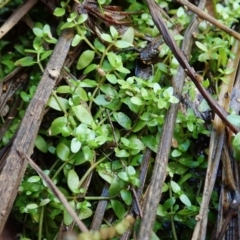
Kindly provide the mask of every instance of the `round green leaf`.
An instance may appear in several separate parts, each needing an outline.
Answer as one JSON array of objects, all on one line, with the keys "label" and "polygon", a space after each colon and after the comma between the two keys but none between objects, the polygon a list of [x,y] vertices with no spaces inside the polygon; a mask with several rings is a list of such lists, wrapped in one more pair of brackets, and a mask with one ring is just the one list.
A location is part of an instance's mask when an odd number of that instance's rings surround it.
[{"label": "round green leaf", "polygon": [[42,136],[38,135],[37,136],[35,142],[35,147],[39,150],[44,153],[47,153],[48,151],[48,145],[44,138]]},{"label": "round green leaf", "polygon": [[182,203],[189,207],[190,205],[191,207],[191,203],[189,199],[185,194],[181,194],[180,197],[180,201],[181,199]]},{"label": "round green leaf", "polygon": [[[64,208],[63,217],[63,221],[66,226],[70,225],[73,221],[73,219],[69,213],[66,209],[67,208]],[[69,202],[69,203],[75,211],[75,204],[73,200]]]},{"label": "round green leaf", "polygon": [[62,133],[62,129],[66,126],[68,121],[67,118],[68,117],[63,116],[65,117],[59,117],[53,120],[53,121],[49,130],[49,134],[50,136],[54,136],[58,134]]},{"label": "round green leaf", "polygon": [[47,205],[50,201],[50,199],[48,198],[46,199],[42,199],[39,205],[39,206],[43,206]]},{"label": "round green leaf", "polygon": [[128,27],[127,29],[122,36],[122,40],[132,44],[134,40],[134,28],[132,27]]},{"label": "round green leaf", "polygon": [[172,181],[170,182],[173,192],[177,193],[181,191],[181,188],[180,187],[176,182]]},{"label": "round green leaf", "polygon": [[64,15],[65,14],[65,10],[66,9],[62,8],[57,7],[57,9],[56,7],[53,13],[55,16],[60,17]]},{"label": "round green leaf", "polygon": [[240,116],[236,115],[228,115],[227,118],[228,121],[234,125],[240,127]]},{"label": "round green leaf", "polygon": [[32,176],[28,178],[27,181],[28,182],[32,183],[37,182],[41,179],[40,178],[39,176]]},{"label": "round green leaf", "polygon": [[52,95],[49,99],[48,102],[48,106],[58,111],[64,111],[64,110],[66,111],[69,107],[69,103],[67,99],[57,96]]},{"label": "round green leaf", "polygon": [[111,203],[113,210],[117,217],[121,219],[122,218],[123,218],[126,212],[126,211],[123,205],[120,201],[116,200],[111,200]]},{"label": "round green leaf", "polygon": [[21,67],[31,66],[37,63],[35,62],[37,61],[34,61],[33,57],[29,56],[25,57],[24,57],[18,60],[14,63],[16,66],[23,66]]},{"label": "round green leaf", "polygon": [[79,44],[82,39],[83,39],[80,35],[76,34],[73,39],[72,42],[72,46],[75,47]]},{"label": "round green leaf", "polygon": [[80,121],[83,123],[88,124],[86,125],[91,125],[93,121],[92,115],[91,114],[84,106],[80,105],[76,106],[74,106],[73,105],[72,110],[74,114],[78,119]]},{"label": "round green leaf", "polygon": [[195,43],[199,49],[200,49],[204,52],[208,52],[208,50],[205,45],[204,46],[201,42],[197,41]]},{"label": "round green leaf", "polygon": [[129,177],[127,173],[125,172],[119,172],[118,175],[118,177],[127,182],[129,181]]},{"label": "round green leaf", "polygon": [[108,34],[107,34],[104,33],[100,35],[101,39],[107,42],[111,43],[113,41],[111,36]]},{"label": "round green leaf", "polygon": [[71,141],[71,151],[74,153],[76,153],[80,150],[81,146],[81,142],[79,142],[77,138],[73,138]]},{"label": "round green leaf", "polygon": [[114,112],[114,115],[113,115],[116,120],[119,124],[120,125],[126,129],[129,129],[127,130],[131,129],[132,122],[130,118],[125,114],[122,112]]},{"label": "round green leaf", "polygon": [[83,52],[79,58],[77,63],[77,67],[75,67],[79,70],[80,70],[86,67],[91,63],[94,58],[95,54],[95,52],[91,50],[87,50]]},{"label": "round green leaf", "polygon": [[112,197],[113,197],[119,194],[119,193],[123,188],[125,184],[124,181],[123,181],[116,176],[115,175],[109,189],[109,196]]},{"label": "round green leaf", "polygon": [[30,210],[38,208],[38,205],[34,203],[32,203],[27,205],[26,204],[26,208]]},{"label": "round green leaf", "polygon": [[115,45],[116,47],[121,49],[122,48],[127,48],[133,46],[132,43],[130,43],[126,41],[121,40],[117,40],[115,43]]},{"label": "round green leaf", "polygon": [[137,97],[133,96],[135,97],[131,97],[131,99],[130,99],[133,104],[141,106],[142,104],[143,106],[143,102],[141,98]]},{"label": "round green leaf", "polygon": [[126,204],[127,205],[131,205],[132,201],[132,195],[130,191],[128,190],[123,189],[120,193],[123,200]]},{"label": "round green leaf", "polygon": [[182,152],[177,149],[174,149],[171,154],[172,157],[177,157],[182,155]]},{"label": "round green leaf", "polygon": [[90,208],[86,207],[85,207],[81,208],[81,209],[78,216],[79,216],[79,218],[83,220],[84,219],[86,219],[90,217],[91,215],[92,217],[93,212]]},{"label": "round green leaf", "polygon": [[80,192],[79,183],[79,178],[77,174],[74,170],[70,170],[68,173],[67,179],[67,183],[70,190],[74,193],[78,193]]},{"label": "round green leaf", "polygon": [[33,30],[34,34],[38,37],[43,37],[43,30],[39,28],[34,27]]},{"label": "round green leaf", "polygon": [[60,159],[64,161],[68,160],[68,158],[70,154],[70,149],[63,143],[59,143],[57,147],[56,146],[56,151],[57,155]]}]

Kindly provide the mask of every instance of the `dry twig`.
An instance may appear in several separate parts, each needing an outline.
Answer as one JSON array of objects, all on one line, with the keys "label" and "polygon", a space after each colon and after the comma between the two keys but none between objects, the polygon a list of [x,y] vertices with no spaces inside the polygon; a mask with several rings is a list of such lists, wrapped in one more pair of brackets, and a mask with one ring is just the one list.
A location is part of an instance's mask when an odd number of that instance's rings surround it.
[{"label": "dry twig", "polygon": [[27,162],[20,157],[17,151],[18,150],[28,155],[31,154],[36,136],[41,123],[44,109],[54,87],[59,74],[69,50],[72,38],[73,38],[73,30],[69,31],[64,31],[60,37],[51,57],[44,72],[43,76],[39,84],[35,94],[28,107],[19,129],[8,153],[4,160],[5,162],[0,175],[0,196],[1,200],[0,211],[0,232],[1,232],[14,202],[20,182],[24,174],[26,168]]}]

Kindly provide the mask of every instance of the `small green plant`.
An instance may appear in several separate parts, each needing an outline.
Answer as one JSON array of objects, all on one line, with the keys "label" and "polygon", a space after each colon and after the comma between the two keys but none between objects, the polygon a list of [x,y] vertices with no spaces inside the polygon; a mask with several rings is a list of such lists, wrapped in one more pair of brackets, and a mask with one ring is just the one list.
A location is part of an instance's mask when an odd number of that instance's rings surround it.
[{"label": "small green plant", "polygon": [[[101,28],[95,31],[88,26],[89,14],[69,11],[68,5],[70,1],[62,1],[53,14],[61,19],[57,28],[57,33],[64,29],[75,28],[75,33],[72,43],[73,50],[81,44],[85,47],[76,61],[68,70],[72,76],[81,76],[81,80],[71,78],[55,88],[46,106],[50,109],[47,123],[42,125],[35,142],[36,151],[45,158],[42,167],[67,198],[72,207],[77,211],[80,218],[89,226],[99,197],[99,191],[106,182],[109,186],[107,212],[110,212],[116,222],[122,221],[128,213],[134,198],[132,190],[140,187],[139,170],[146,148],[150,148],[154,159],[167,112],[171,104],[176,104],[181,100],[176,98],[170,79],[176,74],[179,65],[166,44],[158,46],[160,63],[152,64],[152,73],[146,80],[135,74],[135,67],[140,60],[141,50],[149,43],[145,40],[159,35],[145,4],[135,1],[125,1],[128,11],[145,11],[130,17],[133,25],[122,28],[114,24],[107,28],[99,19]],[[204,148],[197,151],[196,141],[200,136],[208,137],[209,131],[204,120],[196,117],[192,109],[186,107],[184,111],[179,110],[175,127],[171,152],[169,158],[168,172],[163,191],[163,197],[159,205],[154,230],[156,237],[161,236],[176,240],[179,229],[183,229],[183,236],[188,239],[196,222],[195,217],[198,212],[201,201],[201,183],[204,178],[200,173],[207,165],[207,154]],[[55,239],[61,221],[67,226],[71,225],[73,220],[66,210],[46,186],[43,180],[37,176],[32,169],[28,169],[19,189],[19,194],[15,203],[14,212],[20,221],[30,228],[23,231],[22,238],[37,238]],[[213,78],[206,79],[203,83],[207,89],[212,83],[216,86],[216,93],[219,84],[218,79],[225,81],[225,75],[231,73],[232,69],[225,69],[228,59],[232,57],[230,50],[232,39],[224,34],[211,31],[211,27],[201,22],[200,32],[196,37],[197,41],[190,60],[193,64],[204,66],[199,71],[204,77],[215,73]],[[35,24],[30,38],[22,37],[15,46],[18,53],[15,64],[24,67],[32,67],[31,81],[27,89],[20,92],[21,99],[27,103],[31,100],[41,76],[38,65],[42,72],[57,40],[51,34],[50,24],[43,21]],[[168,27],[173,30],[180,26],[185,29],[191,18],[182,7],[175,9],[170,1],[155,1],[161,6],[169,9],[172,19],[166,19]],[[20,121],[20,117],[15,119],[2,141],[5,144],[11,139]],[[0,61],[7,74],[13,67],[13,61],[11,57],[2,56]],[[190,95],[190,100],[194,100],[196,95],[194,85],[186,81],[184,93]],[[214,192],[208,216],[213,216],[217,205],[218,193]],[[94,172],[94,187],[86,190],[84,183]],[[236,157],[239,153],[239,140],[237,134],[233,141]],[[106,11],[103,5],[108,5],[112,1],[98,1],[99,12]],[[175,33],[174,38],[180,44],[184,37]],[[2,41],[0,45],[2,50],[10,43]],[[149,175],[153,164],[150,160]],[[23,115],[25,110],[21,110],[19,116]],[[232,22],[232,17],[228,17],[228,21]],[[29,229],[38,229],[38,233]],[[230,0],[228,7],[233,5]],[[234,122],[239,121],[234,117]]]}]

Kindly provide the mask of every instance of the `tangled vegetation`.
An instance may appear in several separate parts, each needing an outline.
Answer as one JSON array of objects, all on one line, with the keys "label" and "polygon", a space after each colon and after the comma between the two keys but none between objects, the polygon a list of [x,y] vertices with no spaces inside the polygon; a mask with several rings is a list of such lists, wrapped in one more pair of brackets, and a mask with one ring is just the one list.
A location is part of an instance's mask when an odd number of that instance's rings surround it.
[{"label": "tangled vegetation", "polygon": [[[196,217],[199,212],[207,166],[209,139],[212,128],[213,113],[192,82],[186,77],[181,99],[175,96],[171,78],[177,74],[179,64],[159,33],[144,1],[126,0],[121,2],[108,0],[88,1],[73,4],[70,0],[60,2],[51,14],[50,10],[42,7],[44,3],[39,3],[27,14],[34,27],[22,30],[16,25],[17,34],[14,40],[11,31],[0,42],[0,74],[1,80],[19,66],[28,74],[29,82],[16,90],[14,99],[22,99],[14,118],[1,140],[2,147],[9,143],[14,136],[25,113],[26,107],[33,97],[53,49],[62,30],[74,29],[74,34],[69,55],[76,59],[72,64],[63,68],[61,72],[62,81],[58,82],[48,101],[43,119],[35,143],[35,149],[32,157],[56,185],[89,229],[92,225],[96,210],[99,202],[105,201],[106,205],[102,210],[105,214],[99,227],[121,225],[127,215],[140,216],[148,190],[160,138],[167,113],[171,104],[180,104],[174,131],[166,176],[151,239],[190,239],[197,221]],[[35,239],[56,239],[64,225],[78,232],[71,215],[49,188],[45,182],[32,168],[28,166],[21,184],[12,211],[21,235],[20,240]],[[228,60],[236,58],[231,48],[234,43],[234,38],[205,21],[199,23],[199,31],[194,34],[195,43],[192,49],[189,61],[201,77],[203,85],[217,100],[221,85],[235,69],[227,68]],[[184,40],[183,35],[192,18],[193,14],[182,6],[172,1],[155,0],[170,16],[165,21],[179,47]],[[211,3],[214,16],[230,27],[238,23],[239,3],[233,0]],[[217,217],[221,184],[216,184],[210,202],[208,216],[208,230],[206,239],[210,239]],[[12,9],[19,5],[21,1],[13,1],[0,10],[3,17],[7,16]],[[145,180],[142,179],[142,164],[147,161]],[[130,223],[116,234],[121,235],[134,223]],[[235,156],[238,156],[238,138],[235,138]],[[137,189],[143,185],[142,195],[137,197]],[[239,124],[236,116],[228,118],[235,124]],[[137,233],[140,220],[137,220],[133,228]],[[8,117],[2,114],[2,127]],[[10,108],[14,104],[9,99],[8,104]],[[150,152],[146,161],[146,151]],[[117,239],[114,234],[110,239]],[[113,5],[121,5],[121,9]]]}]

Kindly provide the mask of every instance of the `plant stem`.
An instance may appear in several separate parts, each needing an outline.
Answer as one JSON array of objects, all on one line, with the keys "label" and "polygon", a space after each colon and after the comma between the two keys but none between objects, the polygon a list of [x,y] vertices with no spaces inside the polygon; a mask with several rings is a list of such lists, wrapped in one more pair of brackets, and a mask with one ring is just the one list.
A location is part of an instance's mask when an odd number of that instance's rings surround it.
[{"label": "plant stem", "polygon": [[[173,213],[173,207],[172,204],[170,208],[171,212],[171,218],[170,216],[171,220],[171,224],[173,236],[174,240],[178,240],[176,232],[176,230],[174,222],[174,217],[172,213]],[[172,197],[172,190],[170,186],[169,188],[169,195],[171,199]]]},{"label": "plant stem", "polygon": [[39,223],[38,236],[38,240],[42,240],[42,231],[43,223],[44,211],[44,207],[45,206],[41,207],[40,216]]},{"label": "plant stem", "polygon": [[58,96],[57,96],[55,91],[52,91],[52,95],[53,95],[56,101],[63,112],[64,112],[65,116],[67,116],[67,113],[65,109],[61,103],[58,98]]},{"label": "plant stem", "polygon": [[92,170],[98,166],[96,165],[98,165],[103,162],[103,161],[107,159],[107,157],[111,154],[109,154],[105,156],[101,159],[95,163],[90,166],[90,167],[83,176],[79,182],[79,187],[80,189],[83,183],[91,172],[94,171]]}]

